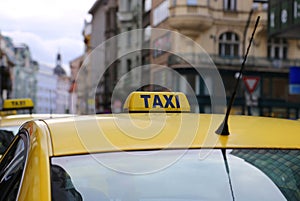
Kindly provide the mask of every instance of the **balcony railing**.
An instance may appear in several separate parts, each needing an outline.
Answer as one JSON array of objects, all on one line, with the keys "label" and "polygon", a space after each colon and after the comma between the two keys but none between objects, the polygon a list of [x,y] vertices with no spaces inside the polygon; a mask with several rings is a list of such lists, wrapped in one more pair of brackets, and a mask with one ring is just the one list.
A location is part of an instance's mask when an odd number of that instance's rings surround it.
[{"label": "balcony railing", "polygon": [[125,11],[119,11],[117,14],[118,20],[122,22],[132,21],[134,17],[133,12]]},{"label": "balcony railing", "polygon": [[[191,65],[195,66],[212,64],[212,61],[215,65],[230,66],[237,66],[237,67],[241,65],[243,60],[243,57],[224,57],[217,55],[208,55],[211,57],[209,57],[205,54],[181,53],[183,54],[174,55],[170,55],[168,59],[168,65],[170,66],[174,65],[183,67],[190,64]],[[257,57],[249,56],[245,64],[247,66],[256,67],[271,68],[269,67],[276,68],[287,68],[291,66],[300,66],[300,59],[285,59],[287,60],[272,59],[265,57]]]}]

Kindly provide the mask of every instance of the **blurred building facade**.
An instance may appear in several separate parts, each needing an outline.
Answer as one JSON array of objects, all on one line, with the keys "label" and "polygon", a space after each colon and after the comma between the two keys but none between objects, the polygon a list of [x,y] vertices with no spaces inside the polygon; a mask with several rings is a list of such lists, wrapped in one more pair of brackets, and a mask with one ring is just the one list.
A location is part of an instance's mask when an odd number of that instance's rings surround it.
[{"label": "blurred building facade", "polygon": [[112,107],[115,111],[114,112],[122,110],[122,108],[116,108],[119,101],[124,102],[129,93],[138,89],[145,83],[149,83],[149,67],[148,67],[150,55],[149,43],[150,39],[150,21],[151,1],[147,0],[141,1],[140,0],[126,1],[119,0],[119,6],[117,16],[119,35],[117,43],[118,43],[118,64],[117,81],[114,86],[116,87],[114,93],[116,100],[113,100]]},{"label": "blurred building facade", "polygon": [[70,60],[71,80],[71,84],[69,92],[70,94],[70,111],[73,111],[72,114],[86,114],[91,113],[92,110],[88,100],[87,89],[89,89],[91,84],[90,73],[91,72],[90,67],[90,59],[89,55],[92,50],[91,41],[92,27],[92,23],[85,20],[83,29],[82,33],[84,41],[84,49],[83,54],[76,58],[71,61]]},{"label": "blurred building facade", "polygon": [[[145,1],[126,1],[110,0],[106,1],[102,0],[97,0],[88,12],[92,15],[91,23],[85,22],[83,33],[85,45],[85,51],[81,60],[81,65],[79,73],[76,77],[76,91],[77,101],[76,112],[80,114],[95,113],[102,113],[111,112],[111,96],[116,85],[124,89],[129,88],[137,88],[142,78],[142,72],[138,72],[139,75],[128,76],[123,81],[119,81],[121,77],[125,75],[135,67],[140,66],[149,62],[150,54],[150,50],[140,51],[134,51],[141,48],[144,43],[149,43],[149,37],[144,38],[144,33],[136,36],[129,31],[133,30],[148,27],[150,26],[150,20],[151,0],[149,9],[145,9]],[[127,35],[120,40],[114,40],[113,37],[120,33]],[[132,50],[132,54],[123,55],[124,51],[129,51]],[[70,65],[74,66],[75,58]],[[132,85],[132,79],[136,85]],[[148,74],[145,79],[148,79]],[[106,41],[108,42],[101,44]]]},{"label": "blurred building facade", "polygon": [[[219,71],[223,81],[227,98],[228,100],[231,95],[236,81],[236,74],[239,70],[254,27],[255,22],[258,16],[260,16],[260,21],[245,65],[244,78],[254,77],[258,83],[254,91],[250,93],[246,86],[242,84],[237,94],[234,107],[236,114],[248,114],[266,116],[274,116],[288,118],[299,118],[299,104],[300,102],[299,95],[289,94],[289,70],[291,66],[300,66],[300,60],[299,56],[300,50],[298,47],[299,41],[294,39],[269,37],[267,28],[268,22],[268,3],[265,1],[243,1],[239,0],[217,1],[202,1],[192,0],[187,1],[179,0],[175,1],[162,0],[153,2],[152,21],[152,27],[165,28],[178,32],[188,37],[203,47],[209,55]],[[177,71],[185,78],[196,93],[199,105],[200,112],[211,112],[209,93],[213,93],[213,83],[208,81],[211,78],[203,78],[187,63],[176,55],[172,55],[166,52],[160,52],[160,54],[153,54],[151,62],[169,66]],[[197,64],[202,55],[197,55],[187,43],[180,54]],[[152,46],[156,48],[159,44],[153,44],[161,37],[165,37],[160,40],[171,41],[167,35],[154,38]],[[170,42],[170,49],[174,48]],[[154,70],[153,74],[158,73]]]},{"label": "blurred building facade", "polygon": [[119,87],[124,88],[124,91],[129,90],[132,88],[137,88],[137,86],[141,81],[141,76],[138,71],[132,71],[133,67],[141,66],[141,59],[142,57],[140,49],[142,49],[142,32],[137,32],[131,31],[142,28],[142,11],[143,7],[142,5],[142,1],[136,0],[130,1],[126,1],[118,0],[119,7],[117,15],[119,33],[122,33],[121,37],[118,37],[118,58],[119,60],[118,65],[119,70],[117,78],[119,78],[125,75],[125,78],[119,84],[118,82]]},{"label": "blurred building facade", "polygon": [[[118,45],[116,39],[109,40],[113,37],[118,34],[117,20],[118,4],[118,0],[109,0],[107,1],[97,1],[91,9],[89,13],[93,15],[92,22],[91,44],[93,48],[93,52],[91,55],[91,67],[95,73],[92,74],[96,77],[91,78],[94,80],[93,87],[94,93],[90,98],[95,101],[88,101],[95,106],[95,113],[105,113],[109,112],[110,104],[110,99],[112,92],[114,86],[117,79],[118,68],[116,59],[118,54]],[[95,25],[96,24],[100,23],[104,27]],[[99,16],[104,16],[104,18],[100,20]],[[101,33],[104,35],[97,34],[97,30]],[[101,6],[97,3],[102,2]],[[102,42],[100,43],[94,42],[96,41]]]},{"label": "blurred building facade", "polygon": [[[268,36],[268,1],[262,1],[250,0],[246,1],[236,0],[221,1],[177,0],[163,0],[153,1],[149,0],[137,1],[97,0],[89,11],[92,16],[92,20],[84,30],[85,52],[82,58],[82,80],[78,77],[76,85],[77,93],[77,112],[81,114],[94,112],[99,113],[106,112],[111,109],[111,96],[116,85],[124,87],[124,92],[136,89],[134,83],[138,86],[140,82],[147,79],[154,83],[156,79],[163,84],[174,84],[167,88],[186,92],[186,87],[163,72],[158,68],[147,69],[135,78],[133,71],[136,67],[150,63],[162,66],[167,66],[175,70],[185,79],[196,94],[199,106],[199,112],[211,113],[210,93],[213,93],[214,84],[209,77],[201,77],[182,57],[186,58],[194,64],[198,64],[203,55],[195,53],[193,44],[185,44],[180,47],[175,47],[171,32],[160,35],[151,34],[151,27],[174,31],[188,37],[191,42],[201,45],[219,71],[225,87],[225,93],[228,101],[232,93],[240,67],[250,40],[256,19],[260,15],[260,21],[250,49],[243,76],[243,80],[248,78],[256,81],[255,88],[250,91],[246,81],[242,81],[235,100],[234,108],[235,114],[244,114],[290,118],[299,118],[299,95],[290,93],[289,86],[290,66],[300,66],[300,60],[298,56],[300,52],[298,40],[289,38]],[[123,41],[110,40],[105,46],[101,44],[116,35],[124,32],[126,37],[120,37]],[[139,36],[133,36],[131,30],[143,28],[144,33]],[[181,51],[178,55],[159,50],[162,48],[168,50],[176,49]],[[132,53],[124,56],[123,52],[132,49]],[[99,76],[99,71],[104,72],[100,80]],[[143,47],[143,51],[136,51],[141,47]],[[85,31],[88,26],[90,32]],[[147,44],[140,44],[137,40]],[[91,91],[86,89],[96,89]]]},{"label": "blurred building facade", "polygon": [[0,34],[0,87],[1,107],[2,105],[2,100],[12,98],[28,98],[32,99],[35,105],[33,112],[38,113],[70,113],[70,96],[69,92],[70,88],[70,77],[66,75],[66,73],[62,66],[61,55],[59,52],[57,55],[55,68],[52,68],[44,64],[41,65],[36,61],[32,59],[31,52],[27,44],[14,44],[11,38],[4,36]]},{"label": "blurred building facade", "polygon": [[40,64],[38,73],[37,74],[37,94],[36,109],[36,113],[40,113],[53,114],[53,113],[60,114],[66,114],[71,112],[70,88],[71,84],[71,79],[66,73],[62,65],[62,60],[61,55],[62,54],[58,53],[56,59],[56,64],[54,68],[48,65]]},{"label": "blurred building facade", "polygon": [[69,113],[70,96],[69,98],[69,96],[70,82],[71,84],[69,75],[68,77],[63,67],[62,66],[62,58],[60,53],[58,53],[57,56],[56,61],[56,65],[54,69],[53,70],[53,75],[56,76],[57,81],[56,84],[55,94],[56,102],[56,107],[54,112],[58,114],[64,114]]},{"label": "blurred building facade", "polygon": [[70,61],[70,73],[71,71],[70,78],[70,82],[69,95],[70,93],[69,100],[69,108],[70,114],[84,113],[85,112],[80,110],[84,108],[79,108],[81,100],[82,101],[85,101],[83,100],[81,95],[81,99],[79,99],[78,92],[77,84],[78,82],[78,73],[79,73],[83,62],[85,57],[86,56],[82,55]]},{"label": "blurred building facade", "polygon": [[0,97],[1,101],[6,98],[7,98],[11,97],[12,89],[12,79],[13,67],[15,66],[16,62],[15,52],[15,48],[11,38],[5,36],[0,33],[0,84]]},{"label": "blurred building facade", "polygon": [[36,113],[45,114],[50,114],[55,112],[56,110],[56,92],[55,94],[57,82],[57,77],[53,75],[53,67],[44,64],[40,64],[39,66],[39,70],[37,74],[37,99],[35,105],[35,111]]},{"label": "blurred building facade", "polygon": [[70,112],[70,106],[69,108],[70,102],[69,90],[70,88],[70,77],[65,75],[61,76],[57,76],[57,83],[55,93],[56,91],[56,108],[55,113],[60,114],[69,114]]},{"label": "blurred building facade", "polygon": [[37,87],[37,74],[39,67],[39,66],[38,62],[34,61],[31,56],[31,53],[29,47],[25,44],[18,44],[20,45],[15,45],[15,54],[16,62],[14,68],[13,66],[12,75],[12,94],[11,98],[28,98],[32,99],[34,103],[36,103]]}]

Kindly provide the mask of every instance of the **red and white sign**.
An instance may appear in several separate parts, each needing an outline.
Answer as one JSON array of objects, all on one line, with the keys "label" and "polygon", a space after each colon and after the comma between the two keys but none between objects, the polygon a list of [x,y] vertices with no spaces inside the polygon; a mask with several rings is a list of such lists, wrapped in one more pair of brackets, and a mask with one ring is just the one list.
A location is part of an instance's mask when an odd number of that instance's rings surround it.
[{"label": "red and white sign", "polygon": [[248,90],[250,94],[254,92],[257,87],[258,83],[259,83],[260,77],[256,76],[243,76],[243,80],[247,89]]}]

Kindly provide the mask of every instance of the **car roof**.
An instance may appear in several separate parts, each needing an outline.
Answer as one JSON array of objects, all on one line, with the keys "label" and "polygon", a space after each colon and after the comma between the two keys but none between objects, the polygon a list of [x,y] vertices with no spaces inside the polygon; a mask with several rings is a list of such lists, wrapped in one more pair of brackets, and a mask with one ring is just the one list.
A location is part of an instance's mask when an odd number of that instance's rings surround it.
[{"label": "car roof", "polygon": [[[99,115],[83,116],[68,118],[50,119],[44,120],[50,130],[52,149],[51,155],[57,156],[66,155],[102,152],[157,149],[214,148],[265,148],[296,149],[300,148],[299,136],[300,130],[300,125],[299,121],[272,118],[234,115],[229,118],[230,135],[225,137],[214,133],[223,120],[224,115],[199,114],[184,113],[174,114],[162,114],[138,113],[136,114]],[[149,125],[150,129],[146,129]]]},{"label": "car roof", "polygon": [[18,115],[13,115],[1,116],[0,121],[0,127],[1,127],[20,126],[27,121],[39,119],[43,119],[56,118],[61,117],[72,116],[74,115],[62,114],[16,114]]}]

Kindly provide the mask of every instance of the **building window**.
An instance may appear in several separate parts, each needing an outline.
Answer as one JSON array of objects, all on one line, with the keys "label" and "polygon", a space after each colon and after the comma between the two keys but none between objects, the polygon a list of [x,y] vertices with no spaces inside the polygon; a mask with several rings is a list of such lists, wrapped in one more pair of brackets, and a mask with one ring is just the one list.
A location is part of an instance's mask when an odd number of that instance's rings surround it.
[{"label": "building window", "polygon": [[144,35],[144,43],[146,41],[150,41],[151,35],[151,27],[149,24],[147,27],[143,29]]},{"label": "building window", "polygon": [[152,45],[153,49],[153,56],[154,58],[158,57],[163,54],[167,51],[171,49],[171,35],[170,33],[166,33],[166,34],[154,40]]},{"label": "building window", "polygon": [[231,11],[236,11],[237,3],[237,1],[235,0],[223,0],[223,2],[224,10]]},{"label": "building window", "polygon": [[127,5],[127,11],[130,12],[131,11],[131,7],[132,3],[131,0],[128,0]]},{"label": "building window", "polygon": [[177,0],[172,0],[172,6],[176,6],[177,2]]},{"label": "building window", "polygon": [[153,9],[153,19],[152,17],[153,26],[156,26],[166,19],[168,18],[169,14],[169,0],[164,0],[160,5]]},{"label": "building window", "polygon": [[139,56],[136,56],[136,65],[139,66],[140,65],[139,60]]},{"label": "building window", "polygon": [[259,6],[259,3],[255,2],[252,4],[252,9],[254,10],[258,10]]},{"label": "building window", "polygon": [[269,3],[264,3],[262,4],[263,10],[266,10],[267,12]]},{"label": "building window", "polygon": [[287,59],[287,58],[288,45],[286,39],[273,38],[268,40],[268,58],[271,59]]},{"label": "building window", "polygon": [[131,31],[132,30],[131,27],[128,27],[127,30],[128,31],[127,34],[127,47],[130,47],[132,42]]},{"label": "building window", "polygon": [[132,67],[131,66],[132,64],[131,59],[127,59],[126,64],[127,62],[127,72],[130,72]]},{"label": "building window", "polygon": [[239,38],[237,34],[230,32],[225,32],[227,33],[223,33],[219,38],[219,56],[226,57],[224,56],[234,57],[238,57],[239,55]]},{"label": "building window", "polygon": [[272,94],[271,94],[273,99],[280,99],[284,100],[288,95],[289,92],[288,87],[289,83],[288,79],[283,78],[279,77],[273,77],[272,80]]},{"label": "building window", "polygon": [[145,0],[144,7],[144,12],[147,12],[151,10],[152,4],[152,0]]},{"label": "building window", "polygon": [[196,6],[197,4],[197,0],[187,0],[187,5],[190,6]]}]

